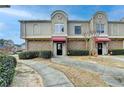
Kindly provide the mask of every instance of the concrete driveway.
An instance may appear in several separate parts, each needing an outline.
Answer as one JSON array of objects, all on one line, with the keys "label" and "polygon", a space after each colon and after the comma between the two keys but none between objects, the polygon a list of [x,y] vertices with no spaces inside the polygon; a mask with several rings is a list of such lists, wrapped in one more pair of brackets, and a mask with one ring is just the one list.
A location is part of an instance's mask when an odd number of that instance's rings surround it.
[{"label": "concrete driveway", "polygon": [[18,57],[18,55],[13,55],[17,60],[18,63],[21,63],[26,65],[30,67],[36,71],[37,71],[37,72],[41,77],[43,82],[43,86],[46,87],[74,87],[74,86],[71,81],[67,78],[65,74],[63,73],[62,72],[50,67],[46,64],[41,63],[37,61],[31,60],[20,60]]},{"label": "concrete driveway", "polygon": [[78,68],[84,70],[92,71],[95,72],[99,72],[97,73],[101,74],[101,78],[110,86],[116,86],[114,87],[120,86],[118,87],[123,86],[124,86],[124,69],[115,68],[113,67],[109,67],[102,65],[89,62],[74,61],[74,60],[66,56],[64,57],[60,57],[52,58],[52,61],[57,63],[67,65]]}]

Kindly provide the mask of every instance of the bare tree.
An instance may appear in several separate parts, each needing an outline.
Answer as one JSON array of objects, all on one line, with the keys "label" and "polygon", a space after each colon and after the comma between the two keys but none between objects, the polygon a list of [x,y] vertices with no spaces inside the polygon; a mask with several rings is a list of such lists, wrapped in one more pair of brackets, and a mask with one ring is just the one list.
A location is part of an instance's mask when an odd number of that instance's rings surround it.
[{"label": "bare tree", "polygon": [[[86,48],[89,52],[90,57],[92,55],[96,55],[97,54],[96,51],[95,45],[96,47],[95,42],[95,38],[99,36],[99,35],[100,34],[95,31],[91,31],[87,32],[84,32],[84,36],[86,44]],[[90,46],[88,48],[88,42]]]},{"label": "bare tree", "polygon": [[85,42],[86,42],[86,46],[85,46],[88,51],[88,45],[89,37],[88,32],[84,32]]}]

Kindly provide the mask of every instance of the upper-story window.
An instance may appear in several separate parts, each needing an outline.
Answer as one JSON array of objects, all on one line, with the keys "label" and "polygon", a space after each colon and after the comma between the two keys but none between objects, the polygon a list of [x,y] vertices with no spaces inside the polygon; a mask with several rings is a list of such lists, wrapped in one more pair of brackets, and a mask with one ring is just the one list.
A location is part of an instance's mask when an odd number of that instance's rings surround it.
[{"label": "upper-story window", "polygon": [[81,34],[81,26],[75,26],[75,34]]},{"label": "upper-story window", "polygon": [[104,33],[104,24],[101,24],[101,33]]},{"label": "upper-story window", "polygon": [[104,33],[104,24],[96,24],[96,32],[99,33]]},{"label": "upper-story window", "polygon": [[55,32],[58,33],[64,32],[64,24],[55,24]]}]

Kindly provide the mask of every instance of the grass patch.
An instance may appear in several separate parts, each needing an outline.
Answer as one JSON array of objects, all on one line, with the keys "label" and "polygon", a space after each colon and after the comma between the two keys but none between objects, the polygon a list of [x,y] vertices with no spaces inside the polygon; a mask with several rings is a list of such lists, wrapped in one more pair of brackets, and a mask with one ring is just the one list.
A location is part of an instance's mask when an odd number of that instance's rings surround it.
[{"label": "grass patch", "polygon": [[86,62],[87,61],[99,64],[107,66],[120,68],[124,68],[124,63],[119,61],[113,60],[109,58],[93,57],[92,55],[91,57],[87,56],[83,57],[85,56],[72,56],[74,57],[71,56],[72,59],[80,61],[85,61]]}]

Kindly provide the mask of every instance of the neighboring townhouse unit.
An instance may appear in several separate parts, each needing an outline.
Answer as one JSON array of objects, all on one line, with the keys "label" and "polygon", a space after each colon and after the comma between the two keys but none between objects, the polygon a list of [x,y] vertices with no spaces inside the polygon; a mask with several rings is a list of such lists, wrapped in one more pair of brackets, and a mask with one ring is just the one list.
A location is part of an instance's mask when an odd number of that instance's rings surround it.
[{"label": "neighboring townhouse unit", "polygon": [[[107,14],[101,11],[95,13],[91,19],[91,20],[86,21],[78,20],[68,20],[68,15],[64,11],[58,10],[56,11],[54,11],[51,15],[51,20],[20,20],[21,32],[21,38],[25,39],[26,43],[26,49],[27,51],[42,50],[50,50],[53,52],[54,56],[61,55],[66,55],[68,50],[85,50],[87,49],[94,50],[100,55],[104,55],[108,54],[108,49],[123,49],[124,47],[124,21],[123,19],[119,21],[108,21]],[[88,42],[85,41],[87,41],[86,38],[89,38]]]}]

